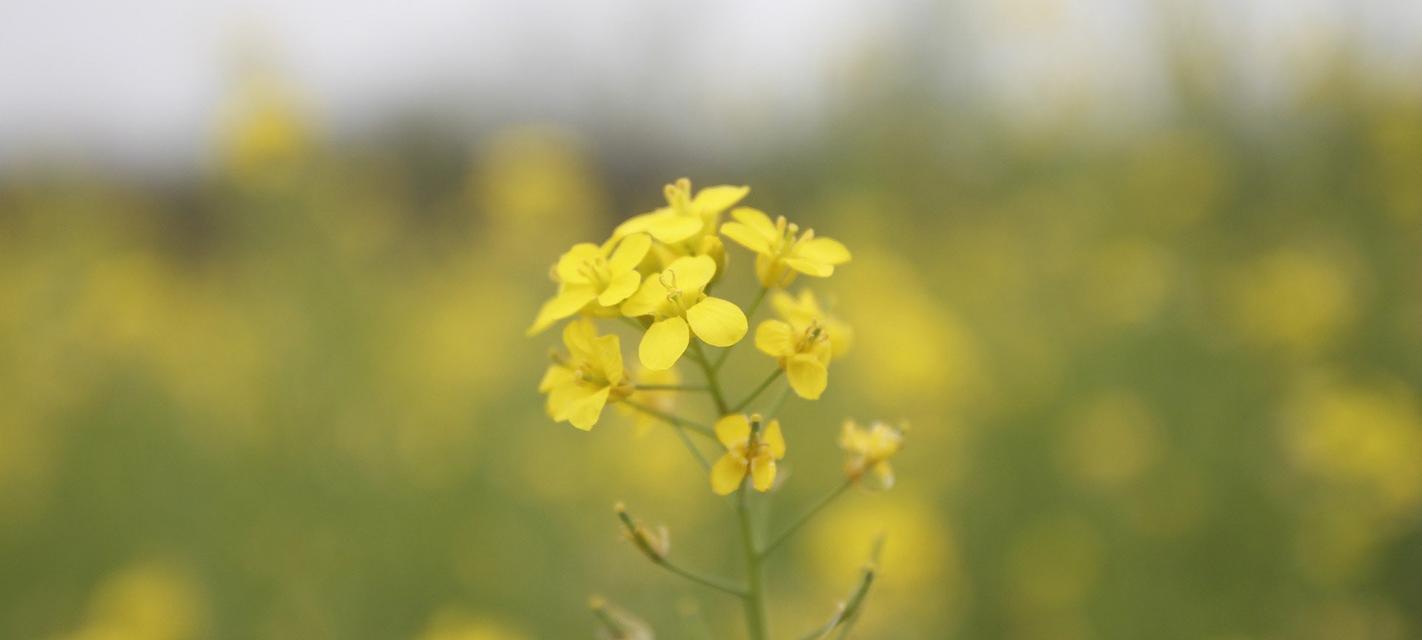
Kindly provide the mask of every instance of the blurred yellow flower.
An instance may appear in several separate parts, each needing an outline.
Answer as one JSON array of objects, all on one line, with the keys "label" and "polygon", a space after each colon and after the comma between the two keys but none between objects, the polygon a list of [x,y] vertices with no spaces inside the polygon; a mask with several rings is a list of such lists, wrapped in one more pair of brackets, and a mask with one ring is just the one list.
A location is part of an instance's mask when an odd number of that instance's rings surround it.
[{"label": "blurred yellow flower", "polygon": [[776,461],[785,457],[786,445],[778,420],[772,419],[761,428],[762,420],[759,415],[732,414],[721,418],[714,426],[716,437],[727,450],[712,468],[710,479],[713,492],[719,495],[727,495],[738,490],[749,470],[755,490],[766,492],[773,486],[776,474]]},{"label": "blurred yellow flower", "polygon": [[619,339],[616,335],[599,336],[591,320],[581,319],[570,323],[564,329],[563,340],[569,352],[569,357],[556,362],[548,368],[539,385],[539,391],[548,394],[547,411],[555,421],[567,421],[579,429],[589,430],[596,424],[607,401],[626,398],[633,391],[630,385],[626,384]]},{"label": "blurred yellow flower", "polygon": [[845,355],[852,345],[853,331],[850,325],[825,311],[812,291],[808,289],[802,289],[796,297],[784,291],[775,291],[771,297],[771,304],[777,315],[798,331],[802,331],[814,324],[818,324],[828,336],[833,358],[839,358]]},{"label": "blurred yellow flower", "polygon": [[[628,400],[669,415],[676,412],[678,392],[659,388],[676,386],[682,384],[682,378],[677,369],[654,370],[640,366],[635,377],[639,387],[652,387],[647,389],[639,388],[632,393]],[[637,410],[619,403],[616,408],[633,422],[635,432],[638,437],[645,436],[653,426],[661,423],[660,419],[642,411]]]},{"label": "blurred yellow flower", "polygon": [[1303,353],[1312,352],[1326,345],[1352,320],[1356,306],[1355,283],[1339,262],[1322,253],[1299,249],[1282,249],[1259,258],[1239,273],[1231,290],[1235,323],[1242,337],[1261,346],[1280,347]]},{"label": "blurred yellow flower", "polygon": [[788,222],[784,216],[778,216],[774,223],[764,212],[748,207],[740,207],[731,212],[734,221],[721,225],[721,233],[757,254],[756,271],[761,284],[766,287],[787,287],[798,273],[819,277],[827,277],[833,274],[836,266],[850,261],[852,257],[847,248],[837,241],[826,237],[816,237],[812,228],[801,233],[798,225]]},{"label": "blurred yellow flower", "polygon": [[651,245],[651,238],[645,234],[638,233],[609,241],[600,246],[592,243],[579,243],[561,256],[553,270],[554,279],[559,283],[559,291],[554,297],[545,302],[527,333],[531,335],[538,333],[557,321],[575,314],[594,303],[599,307],[610,308],[620,304],[638,290],[642,277],[636,269],[646,255]]},{"label": "blurred yellow flower", "polygon": [[60,636],[66,640],[180,640],[203,637],[205,606],[197,585],[184,573],[162,563],[143,563],[128,567],[104,580],[91,598],[88,615],[82,627],[70,635]]},{"label": "blurred yellow flower", "polygon": [[657,276],[645,278],[637,291],[621,305],[622,313],[631,317],[652,316],[652,323],[647,327],[639,346],[639,359],[648,369],[663,370],[673,366],[689,346],[689,333],[714,346],[728,347],[740,341],[748,329],[747,317],[735,304],[723,299],[707,296],[703,291],[716,272],[715,262],[708,256],[680,257]]},{"label": "blurred yellow flower", "polygon": [[433,616],[425,631],[418,636],[418,640],[521,640],[525,636],[493,620],[453,608],[447,608],[439,611]]},{"label": "blurred yellow flower", "polygon": [[839,445],[847,455],[845,472],[852,481],[859,482],[867,472],[872,474],[873,482],[871,488],[888,489],[894,485],[895,475],[889,461],[902,447],[904,428],[891,426],[878,420],[867,427],[863,427],[851,420],[846,420],[843,424],[839,441]]}]

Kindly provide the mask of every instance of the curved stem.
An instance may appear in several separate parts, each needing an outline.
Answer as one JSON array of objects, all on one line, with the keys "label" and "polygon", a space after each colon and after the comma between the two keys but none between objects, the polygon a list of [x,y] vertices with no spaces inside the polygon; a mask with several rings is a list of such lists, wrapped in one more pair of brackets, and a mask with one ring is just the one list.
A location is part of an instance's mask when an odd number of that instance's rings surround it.
[{"label": "curved stem", "polygon": [[734,585],[723,579],[715,577],[702,575],[674,564],[667,557],[655,562],[656,565],[684,578],[702,585],[742,598],[746,597],[747,591],[741,587]]},{"label": "curved stem", "polygon": [[748,506],[747,484],[742,484],[738,494],[736,508],[745,555],[747,571],[747,588],[743,599],[749,640],[765,640],[768,636],[768,623],[766,615],[763,582],[762,555],[757,552],[753,528]]},{"label": "curved stem", "polygon": [[739,413],[749,405],[776,380],[783,374],[783,369],[777,368],[767,377],[745,398],[731,409],[731,413]]},{"label": "curved stem", "polygon": [[[768,287],[763,287],[754,299],[745,314],[747,318],[748,324],[753,319],[758,309],[770,290]],[[725,348],[712,366],[712,370],[719,371],[731,353],[741,342],[737,342],[729,347]]]},{"label": "curved stem", "polygon": [[624,399],[622,403],[631,408],[676,427],[685,429],[711,439],[715,438],[714,432],[707,426],[666,413],[635,401]]},{"label": "curved stem", "polygon": [[710,365],[703,348],[698,340],[692,339],[691,344],[691,350],[692,359],[696,361],[704,373],[710,393],[718,411],[718,418],[729,413],[728,406],[723,397],[715,372]]},{"label": "curved stem", "polygon": [[803,513],[791,524],[764,547],[759,550],[759,555],[763,557],[768,555],[791,537],[797,531],[828,505],[845,492],[853,483],[851,479],[847,479],[832,491],[823,497],[815,504]]}]

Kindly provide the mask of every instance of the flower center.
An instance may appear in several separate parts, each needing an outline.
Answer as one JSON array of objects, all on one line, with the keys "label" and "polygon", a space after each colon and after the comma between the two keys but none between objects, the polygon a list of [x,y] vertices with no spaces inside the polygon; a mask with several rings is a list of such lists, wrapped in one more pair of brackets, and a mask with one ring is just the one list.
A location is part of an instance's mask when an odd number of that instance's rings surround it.
[{"label": "flower center", "polygon": [[600,255],[585,259],[579,267],[579,273],[592,282],[600,289],[606,288],[611,281],[612,276],[608,262],[606,258]]}]

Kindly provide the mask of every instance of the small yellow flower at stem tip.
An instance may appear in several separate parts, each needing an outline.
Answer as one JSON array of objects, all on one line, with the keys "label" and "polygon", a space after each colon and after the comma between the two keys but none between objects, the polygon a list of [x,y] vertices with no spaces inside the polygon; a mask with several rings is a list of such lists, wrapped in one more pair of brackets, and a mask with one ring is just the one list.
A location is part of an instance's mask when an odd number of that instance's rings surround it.
[{"label": "small yellow flower at stem tip", "polygon": [[747,333],[748,321],[740,308],[726,300],[706,295],[704,289],[716,272],[715,261],[707,256],[689,256],[677,259],[663,271],[642,281],[641,287],[621,305],[622,314],[630,317],[651,316],[652,322],[647,328],[639,345],[639,358],[644,367],[655,370],[663,370],[675,365],[689,345],[690,333],[712,346],[727,347],[738,342]]},{"label": "small yellow flower at stem tip", "polygon": [[686,178],[681,178],[663,189],[668,204],[651,212],[634,216],[619,226],[614,232],[614,237],[635,233],[647,233],[660,242],[672,246],[686,244],[689,250],[704,235],[714,235],[720,214],[744,198],[749,192],[749,187],[741,186],[720,185],[702,189],[693,195],[690,181]]},{"label": "small yellow flower at stem tip", "polygon": [[717,438],[727,451],[713,466],[710,477],[713,492],[719,495],[727,495],[736,491],[749,473],[754,489],[764,492],[772,488],[776,475],[776,461],[785,458],[786,446],[778,419],[764,423],[760,415],[731,414],[724,417],[715,424],[714,429]]},{"label": "small yellow flower at stem tip", "polygon": [[872,480],[869,488],[890,489],[896,480],[889,460],[901,450],[906,426],[894,427],[878,420],[868,427],[862,427],[851,420],[846,420],[842,427],[839,445],[846,453],[845,471],[851,481],[858,482],[869,473]]},{"label": "small yellow flower at stem tip", "polygon": [[735,221],[721,225],[721,233],[757,254],[756,269],[761,284],[766,287],[784,287],[789,285],[798,273],[816,277],[827,277],[833,274],[836,266],[849,262],[853,258],[847,248],[838,241],[825,237],[817,237],[812,229],[801,231],[797,224],[788,222],[784,216],[778,216],[774,222],[762,211],[748,207],[739,207],[730,212]]},{"label": "small yellow flower at stem tip", "polygon": [[547,394],[547,412],[554,421],[567,421],[579,429],[589,430],[597,423],[607,402],[625,398],[634,391],[626,378],[621,355],[619,338],[615,335],[598,335],[591,320],[584,318],[569,323],[564,329],[563,340],[569,355],[565,358],[559,357],[546,371],[539,385],[539,391]]}]

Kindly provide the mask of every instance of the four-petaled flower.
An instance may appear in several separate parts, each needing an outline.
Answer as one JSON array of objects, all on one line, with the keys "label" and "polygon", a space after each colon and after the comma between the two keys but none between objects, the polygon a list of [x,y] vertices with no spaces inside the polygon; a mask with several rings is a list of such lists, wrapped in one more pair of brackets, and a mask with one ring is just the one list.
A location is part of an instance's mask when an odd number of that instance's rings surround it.
[{"label": "four-petaled flower", "polygon": [[604,315],[616,314],[614,308],[636,292],[643,279],[637,269],[651,247],[651,239],[647,234],[637,233],[609,241],[600,246],[592,243],[578,243],[560,257],[553,270],[554,279],[559,283],[559,292],[541,307],[534,322],[528,329],[529,336],[538,333],[557,321],[575,314],[592,304],[607,310]]},{"label": "four-petaled flower", "polygon": [[[633,233],[646,232],[659,241],[668,245],[675,245],[694,240],[704,234],[714,234],[720,214],[744,198],[749,192],[749,187],[722,185],[703,188],[692,196],[690,180],[681,177],[675,183],[664,186],[664,193],[668,204],[651,212],[634,216],[620,225],[614,233],[614,238]],[[699,247],[688,246],[687,250],[696,254]]]},{"label": "four-petaled flower", "polygon": [[894,427],[882,422],[877,421],[867,428],[860,426],[851,420],[846,420],[842,428],[839,445],[847,454],[845,472],[852,481],[859,481],[867,472],[872,474],[874,488],[887,489],[894,485],[894,473],[889,461],[902,447],[904,429]]},{"label": "four-petaled flower", "polygon": [[576,429],[589,430],[596,424],[607,401],[625,398],[632,393],[633,387],[627,383],[621,355],[619,338],[615,335],[598,336],[592,320],[584,318],[569,323],[564,327],[563,340],[570,354],[565,358],[560,358],[547,369],[539,385],[540,392],[547,393],[547,412],[554,421],[569,421]]},{"label": "four-petaled flower", "polygon": [[818,399],[827,387],[828,377],[828,366],[832,358],[833,348],[828,330],[816,320],[802,326],[779,320],[771,319],[762,322],[757,328],[755,342],[757,349],[774,358],[785,372],[791,387],[799,397],[812,400]]},{"label": "four-petaled flower", "polygon": [[784,291],[777,291],[772,294],[771,304],[777,315],[792,326],[797,332],[805,331],[811,324],[819,324],[827,334],[831,347],[832,356],[837,359],[845,355],[852,345],[853,331],[849,324],[831,315],[821,306],[813,292],[808,289],[802,289],[796,297]]},{"label": "four-petaled flower", "polygon": [[798,225],[788,222],[784,216],[779,216],[774,222],[762,211],[747,207],[740,207],[730,212],[735,221],[721,225],[721,233],[756,253],[756,272],[761,284],[766,287],[787,287],[798,273],[818,277],[827,277],[833,274],[835,266],[849,262],[852,257],[847,248],[837,241],[826,237],[816,237],[812,228],[801,233]]},{"label": "four-petaled flower", "polygon": [[748,322],[743,312],[734,304],[723,299],[708,296],[703,292],[716,270],[715,262],[708,256],[690,256],[677,259],[658,275],[645,278],[640,288],[621,305],[622,314],[632,317],[652,316],[652,323],[647,327],[639,346],[639,359],[646,368],[657,370],[667,369],[675,364],[688,347],[691,331],[703,341],[714,346],[727,347],[736,344],[747,332]]},{"label": "four-petaled flower", "polygon": [[710,479],[712,490],[718,495],[727,495],[736,491],[742,484],[748,473],[756,490],[766,492],[773,486],[776,474],[776,461],[785,457],[786,446],[778,420],[773,419],[764,424],[760,415],[731,414],[723,417],[714,426],[716,437],[728,451],[712,467]]}]

